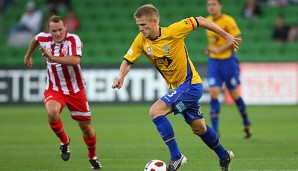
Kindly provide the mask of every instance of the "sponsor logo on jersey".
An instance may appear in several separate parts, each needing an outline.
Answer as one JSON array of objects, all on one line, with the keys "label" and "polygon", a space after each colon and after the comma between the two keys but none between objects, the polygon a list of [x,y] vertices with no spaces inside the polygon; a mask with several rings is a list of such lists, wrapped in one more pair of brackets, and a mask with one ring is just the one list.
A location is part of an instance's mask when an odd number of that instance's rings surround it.
[{"label": "sponsor logo on jersey", "polygon": [[167,68],[171,65],[172,61],[172,60],[167,57],[163,56],[165,57],[154,59],[156,66],[160,68],[165,68],[163,67]]},{"label": "sponsor logo on jersey", "polygon": [[179,110],[177,111],[181,112],[184,111],[186,108],[183,102],[181,100],[178,104],[177,103],[175,107]]},{"label": "sponsor logo on jersey", "polygon": [[133,50],[131,49],[129,49],[127,53],[130,55],[134,54],[133,53]]}]

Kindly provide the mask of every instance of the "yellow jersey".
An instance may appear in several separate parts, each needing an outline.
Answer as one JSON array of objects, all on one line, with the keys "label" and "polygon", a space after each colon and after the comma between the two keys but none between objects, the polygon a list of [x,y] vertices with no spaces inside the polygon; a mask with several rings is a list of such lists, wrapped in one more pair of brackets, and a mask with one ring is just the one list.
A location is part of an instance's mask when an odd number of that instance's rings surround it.
[{"label": "yellow jersey", "polygon": [[[213,22],[223,29],[223,30],[227,32],[235,37],[240,36],[241,33],[240,30],[235,21],[231,16],[224,14],[222,14],[222,16],[216,20],[214,20],[212,16],[208,16],[206,19]],[[211,31],[208,31],[207,29],[206,34],[207,32],[208,43],[208,47],[216,47],[226,45],[226,40],[217,34]],[[212,58],[219,59],[226,59],[231,57],[233,49],[231,49],[229,48],[217,54],[211,53],[208,55]]]},{"label": "yellow jersey", "polygon": [[124,57],[124,59],[131,63],[137,62],[143,52],[147,57],[153,64],[161,74],[166,81],[169,88],[174,89],[183,83],[188,81],[192,84],[203,83],[193,64],[189,57],[184,41],[185,38],[188,33],[196,29],[199,25],[197,20],[193,17],[190,18],[186,18],[167,27],[160,27],[160,35],[155,40],[151,40],[147,38],[145,38],[141,32],[137,35],[135,39],[130,48]]}]

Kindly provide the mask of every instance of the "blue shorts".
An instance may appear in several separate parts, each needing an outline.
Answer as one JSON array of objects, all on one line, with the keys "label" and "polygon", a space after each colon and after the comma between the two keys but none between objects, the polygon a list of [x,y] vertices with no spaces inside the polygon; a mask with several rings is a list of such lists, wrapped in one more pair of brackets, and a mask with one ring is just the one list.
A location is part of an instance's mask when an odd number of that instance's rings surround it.
[{"label": "blue shorts", "polygon": [[199,103],[198,100],[202,97],[203,93],[203,85],[201,84],[191,84],[187,82],[185,83],[184,83],[174,90],[171,90],[164,96],[160,98],[165,102],[167,106],[172,106],[172,111],[173,111],[175,115],[179,113],[183,116],[185,121],[189,123],[193,120],[197,119],[201,119],[204,117]]},{"label": "blue shorts", "polygon": [[209,57],[208,64],[207,76],[209,87],[222,87],[224,82],[225,84],[229,90],[233,90],[237,88],[240,84],[240,75],[239,62],[235,55],[233,54],[232,53],[232,57],[222,60],[210,58]]}]

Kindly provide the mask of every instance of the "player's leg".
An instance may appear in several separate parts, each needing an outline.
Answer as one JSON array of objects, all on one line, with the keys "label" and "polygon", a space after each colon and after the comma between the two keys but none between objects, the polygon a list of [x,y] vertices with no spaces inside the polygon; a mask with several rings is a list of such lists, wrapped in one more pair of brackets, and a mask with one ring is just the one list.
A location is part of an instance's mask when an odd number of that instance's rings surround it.
[{"label": "player's leg", "polygon": [[60,152],[61,156],[64,161],[67,161],[70,157],[69,142],[70,142],[69,138],[65,132],[64,130],[63,123],[60,117],[60,113],[62,112],[62,109],[65,104],[64,98],[58,92],[52,91],[45,91],[44,96],[45,94],[45,98],[44,103],[48,117],[48,122],[51,128],[60,140],[61,141]]},{"label": "player's leg", "polygon": [[233,152],[232,151],[228,151],[224,148],[220,142],[219,138],[216,132],[211,128],[207,125],[205,123],[204,118],[200,118],[202,119],[196,119],[189,122],[189,124],[194,134],[198,135],[206,145],[216,153],[219,159],[219,163],[223,171],[224,170],[229,170],[230,161],[231,161],[234,156]]},{"label": "player's leg", "polygon": [[[163,140],[166,144],[167,145],[170,152],[171,158],[167,166],[168,171],[176,171],[180,166],[185,164],[187,159],[186,158],[180,151],[177,144],[173,128],[171,124],[165,115],[171,112],[173,110],[172,109],[171,105],[165,103],[163,100],[159,99],[154,103],[150,109],[150,116],[152,119],[155,125]],[[172,95],[171,93],[167,95]]]},{"label": "player's leg", "polygon": [[60,113],[61,108],[62,108],[61,104],[54,100],[50,100],[45,103],[45,107],[48,115],[48,122],[51,128],[59,138],[62,144],[67,144],[69,140],[67,135],[66,134],[64,130],[62,121],[59,115]]},{"label": "player's leg", "polygon": [[88,151],[89,162],[90,162],[92,170],[93,169],[98,169],[102,168],[102,167],[97,157],[96,152],[96,133],[94,129],[91,124],[91,120],[87,120],[79,121],[79,120],[77,121],[81,130],[83,134],[83,139],[87,147]]},{"label": "player's leg", "polygon": [[204,116],[199,103],[200,102],[196,101],[190,106],[185,110],[181,112],[181,113],[184,118],[185,122],[188,123],[192,130],[194,134],[198,135],[209,148],[215,151],[219,158],[221,160],[225,159],[227,155],[227,150],[225,150],[221,144],[220,144],[218,135],[213,129],[206,125],[204,118]]},{"label": "player's leg", "polygon": [[81,120],[83,121],[77,120],[78,124],[83,134],[83,139],[86,145],[87,145],[88,151],[88,155],[89,159],[93,159],[91,158],[96,157],[96,134],[94,129],[91,125],[91,121],[89,120]]},{"label": "player's leg", "polygon": [[221,89],[223,83],[220,72],[220,63],[221,61],[214,59],[210,58],[208,61],[208,63],[207,78],[209,87],[210,103],[210,112],[212,128],[218,133],[219,133],[219,120],[220,108],[220,104],[218,99]]},{"label": "player's leg", "polygon": [[246,108],[246,105],[244,101],[240,95],[240,92],[238,88],[235,89],[231,90],[230,91],[231,97],[232,97],[236,104],[240,114],[242,118],[242,121],[244,126],[245,138],[250,138],[252,134],[251,131],[251,122],[250,122]]},{"label": "player's leg", "polygon": [[219,135],[219,120],[220,108],[220,104],[218,99],[221,89],[221,87],[217,87],[217,86],[215,87],[210,87],[209,90],[209,94],[211,99],[210,102],[210,109],[211,121],[212,127]]},{"label": "player's leg", "polygon": [[226,158],[228,152],[224,148],[221,144],[219,140],[219,138],[216,132],[211,128],[207,125],[205,123],[204,117],[199,119],[195,119],[189,122],[189,124],[194,134],[198,135],[207,146],[215,152],[220,160],[222,160]]},{"label": "player's leg", "polygon": [[81,91],[72,95],[67,98],[67,105],[71,113],[72,118],[77,121],[83,135],[83,139],[87,147],[88,151],[88,155],[89,161],[91,165],[91,169],[99,169],[102,167],[97,157],[96,152],[96,133],[94,129],[91,124],[91,114],[85,92],[86,91],[82,90]]},{"label": "player's leg", "polygon": [[[216,155],[217,154],[220,161],[220,165],[222,168],[222,170],[228,170],[230,161],[233,156],[233,153],[226,150],[224,148],[219,141],[219,138],[217,133],[211,128],[205,124],[204,116],[201,109],[200,105],[198,101],[201,97],[203,94],[203,88],[202,84],[197,84],[190,89],[190,91],[182,95],[186,95],[185,97],[181,97],[185,99],[183,102],[186,106],[185,110],[181,111],[180,112],[182,116],[183,116],[185,120],[190,126],[194,134],[198,135],[208,147],[215,151]],[[195,97],[196,94],[196,99]]]},{"label": "player's leg", "polygon": [[244,129],[246,136],[245,134],[245,138],[250,138],[252,134],[251,135],[250,126],[251,124],[247,114],[246,105],[243,100],[240,94],[239,85],[240,87],[240,71],[238,62],[237,58],[233,57],[227,61],[226,65],[227,69],[226,67],[227,72],[225,72],[225,81],[226,85],[229,90],[231,96],[235,102],[243,121]]},{"label": "player's leg", "polygon": [[180,158],[181,156],[181,154],[177,144],[173,128],[171,124],[165,115],[171,112],[172,111],[172,107],[167,105],[163,100],[159,99],[151,106],[150,111],[150,116],[156,126],[156,127],[162,138],[168,147],[170,152],[171,158],[171,160],[176,160]]}]

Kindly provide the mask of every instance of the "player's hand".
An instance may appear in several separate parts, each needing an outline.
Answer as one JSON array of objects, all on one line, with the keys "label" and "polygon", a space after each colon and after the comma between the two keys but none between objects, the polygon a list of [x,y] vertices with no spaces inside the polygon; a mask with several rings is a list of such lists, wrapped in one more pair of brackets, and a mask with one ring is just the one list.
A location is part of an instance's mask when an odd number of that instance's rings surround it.
[{"label": "player's hand", "polygon": [[31,57],[31,56],[26,55],[24,58],[24,63],[26,66],[31,68],[33,65],[33,61]]},{"label": "player's hand", "polygon": [[123,84],[123,79],[117,79],[115,80],[114,81],[112,87],[113,89],[118,88],[119,90],[122,86]]},{"label": "player's hand", "polygon": [[229,34],[227,34],[225,38],[227,42],[228,45],[237,50],[239,49],[239,46],[242,40],[241,38],[237,38]]},{"label": "player's hand", "polygon": [[39,49],[42,51],[42,56],[43,56],[51,60],[53,56],[52,55],[50,52],[48,52],[46,48],[41,46]]},{"label": "player's hand", "polygon": [[204,51],[205,55],[209,55],[210,54],[210,50],[209,47],[205,48]]}]

